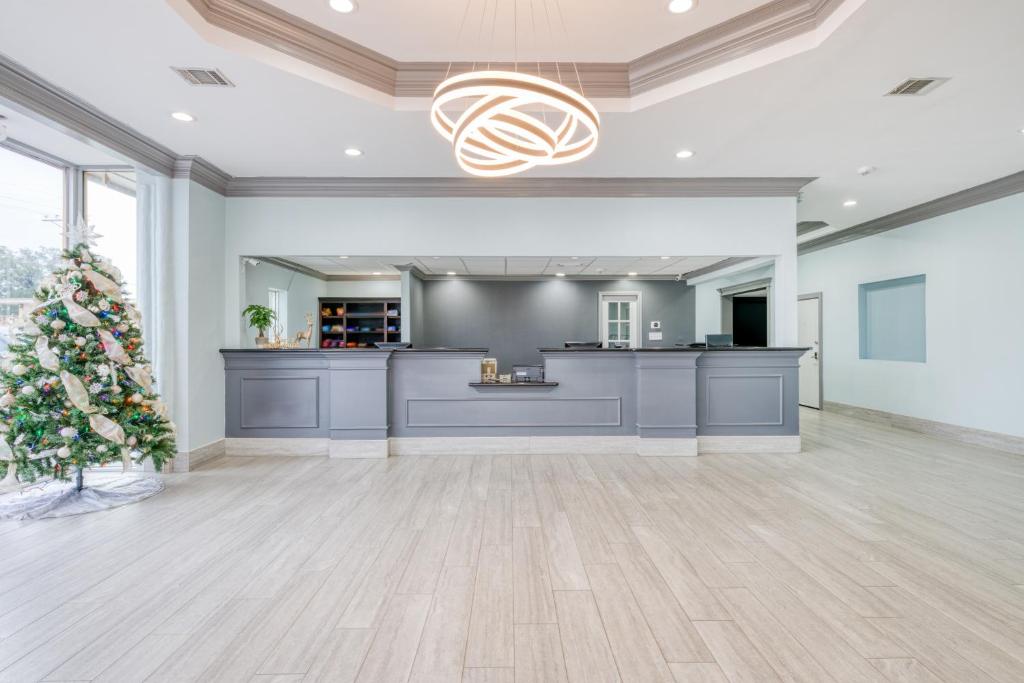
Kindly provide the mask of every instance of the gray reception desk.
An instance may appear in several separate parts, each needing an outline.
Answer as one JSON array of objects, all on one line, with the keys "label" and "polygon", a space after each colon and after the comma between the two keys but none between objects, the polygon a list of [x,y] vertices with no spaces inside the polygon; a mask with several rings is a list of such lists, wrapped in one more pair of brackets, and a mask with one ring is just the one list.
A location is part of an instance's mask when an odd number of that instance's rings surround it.
[{"label": "gray reception desk", "polygon": [[484,349],[222,350],[226,375],[226,430],[228,454],[317,454],[335,457],[385,457],[389,455],[481,453],[506,454],[602,453],[665,456],[721,452],[794,452],[800,449],[798,398],[798,361],[806,348],[730,348],[716,349],[665,348],[629,350],[579,350],[541,349],[548,385],[478,385]]}]

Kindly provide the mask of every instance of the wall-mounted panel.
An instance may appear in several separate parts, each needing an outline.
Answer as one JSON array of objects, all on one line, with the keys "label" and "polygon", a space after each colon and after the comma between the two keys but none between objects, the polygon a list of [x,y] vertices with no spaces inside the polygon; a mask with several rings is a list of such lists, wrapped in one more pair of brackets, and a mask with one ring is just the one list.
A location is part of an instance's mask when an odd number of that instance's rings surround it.
[{"label": "wall-mounted panel", "polygon": [[714,375],[710,374],[705,377],[706,385],[707,421],[708,426],[781,426],[783,422],[783,379],[781,374],[771,375]]},{"label": "wall-mounted panel", "polygon": [[315,429],[319,427],[319,396],[320,390],[319,377],[243,377],[240,383],[240,424],[243,429]]},{"label": "wall-mounted panel", "polygon": [[425,398],[409,399],[406,406],[408,427],[414,428],[538,427],[617,427],[621,425],[621,400],[617,397],[596,397],[592,398],[536,398],[516,399],[494,398],[440,399]]}]

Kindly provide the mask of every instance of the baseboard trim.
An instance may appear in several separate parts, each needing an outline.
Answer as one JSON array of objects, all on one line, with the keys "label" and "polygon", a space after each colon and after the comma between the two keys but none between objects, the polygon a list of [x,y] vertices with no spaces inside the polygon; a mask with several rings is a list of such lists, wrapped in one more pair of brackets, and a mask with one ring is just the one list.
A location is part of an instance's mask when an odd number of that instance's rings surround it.
[{"label": "baseboard trim", "polygon": [[372,440],[329,440],[329,457],[344,459],[361,459],[365,458],[380,459],[389,457],[389,444],[387,439],[376,439]]},{"label": "baseboard trim", "polygon": [[177,453],[172,465],[171,472],[180,473],[192,472],[202,466],[226,456],[226,439],[219,439],[215,441],[190,451]]},{"label": "baseboard trim", "polygon": [[328,438],[225,438],[226,450],[226,455],[239,457],[262,456],[290,456],[294,457],[311,456],[323,457],[329,455]]},{"label": "baseboard trim", "polygon": [[840,414],[913,432],[975,446],[980,446],[1018,455],[1024,455],[1024,438],[1005,434],[961,426],[872,409],[837,402],[827,401],[823,405],[824,411]]},{"label": "baseboard trim", "polygon": [[699,454],[722,453],[801,453],[801,436],[697,436]]},{"label": "baseboard trim", "polygon": [[691,457],[706,453],[795,453],[801,450],[800,436],[702,436],[694,438],[643,438],[631,436],[450,437],[393,437],[386,440],[331,440],[324,438],[225,438],[225,453],[229,456],[304,456],[342,458],[385,458],[389,456],[446,455],[573,455],[577,454],[636,455],[647,457]]}]

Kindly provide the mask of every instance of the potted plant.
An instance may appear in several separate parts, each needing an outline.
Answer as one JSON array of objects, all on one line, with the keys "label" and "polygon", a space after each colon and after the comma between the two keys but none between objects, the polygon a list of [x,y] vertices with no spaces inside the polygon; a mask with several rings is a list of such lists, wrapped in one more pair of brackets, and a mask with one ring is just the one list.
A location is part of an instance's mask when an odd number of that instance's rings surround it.
[{"label": "potted plant", "polygon": [[243,310],[242,315],[244,317],[248,316],[248,326],[257,329],[259,333],[256,339],[257,346],[265,346],[267,342],[266,332],[271,326],[276,317],[275,313],[270,307],[253,304]]}]

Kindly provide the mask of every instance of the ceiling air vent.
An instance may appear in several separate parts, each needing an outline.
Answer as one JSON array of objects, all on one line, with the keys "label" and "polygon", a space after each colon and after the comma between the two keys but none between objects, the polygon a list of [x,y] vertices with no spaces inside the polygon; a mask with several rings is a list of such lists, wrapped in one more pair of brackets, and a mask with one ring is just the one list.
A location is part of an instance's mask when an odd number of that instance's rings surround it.
[{"label": "ceiling air vent", "polygon": [[927,94],[945,82],[950,78],[930,78],[912,78],[908,79],[887,93],[888,96],[919,96]]},{"label": "ceiling air vent", "polygon": [[200,86],[234,87],[234,85],[219,69],[191,68],[184,68],[172,67],[172,69],[191,85]]}]

